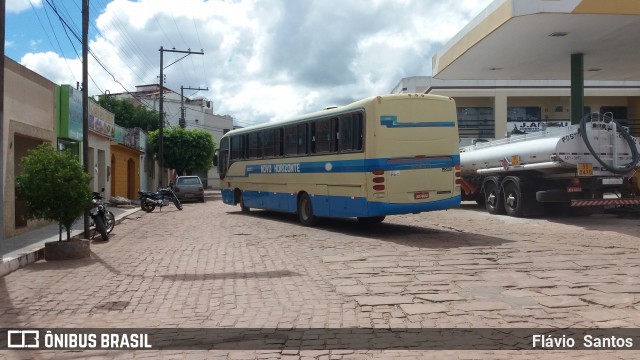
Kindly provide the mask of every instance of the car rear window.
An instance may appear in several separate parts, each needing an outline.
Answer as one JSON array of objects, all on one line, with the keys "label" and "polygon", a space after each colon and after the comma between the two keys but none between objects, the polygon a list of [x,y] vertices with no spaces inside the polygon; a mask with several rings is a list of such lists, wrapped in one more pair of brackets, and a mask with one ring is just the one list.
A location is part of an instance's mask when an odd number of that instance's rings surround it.
[{"label": "car rear window", "polygon": [[177,180],[177,185],[200,185],[201,183],[199,179],[200,178],[180,178],[178,179]]}]

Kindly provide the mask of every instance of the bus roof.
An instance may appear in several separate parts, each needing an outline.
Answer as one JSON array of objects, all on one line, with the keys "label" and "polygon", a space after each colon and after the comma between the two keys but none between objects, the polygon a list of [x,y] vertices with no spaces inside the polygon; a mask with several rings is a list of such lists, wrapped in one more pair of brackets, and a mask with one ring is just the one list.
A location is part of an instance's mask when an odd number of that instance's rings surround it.
[{"label": "bus roof", "polygon": [[450,97],[428,94],[404,93],[402,94],[388,94],[376,96],[372,96],[344,106],[330,107],[323,110],[312,113],[296,116],[288,119],[271,121],[234,130],[227,132],[223,137],[250,132],[259,129],[265,129],[314,119],[328,116],[337,115],[355,110],[364,108],[366,104],[373,101],[378,98],[389,100],[397,99],[421,97],[427,99],[433,100],[452,101]]}]

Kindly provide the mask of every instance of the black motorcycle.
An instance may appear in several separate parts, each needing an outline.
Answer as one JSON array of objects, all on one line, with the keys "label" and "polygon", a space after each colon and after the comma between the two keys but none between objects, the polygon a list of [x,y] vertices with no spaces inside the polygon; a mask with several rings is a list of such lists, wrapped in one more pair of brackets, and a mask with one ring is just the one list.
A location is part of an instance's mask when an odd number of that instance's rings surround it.
[{"label": "black motorcycle", "polygon": [[160,188],[155,192],[139,191],[141,207],[144,211],[148,212],[152,212],[156,206],[160,207],[160,211],[163,206],[168,206],[171,201],[179,210],[182,210],[183,208],[181,204],[171,187],[165,188]]},{"label": "black motorcycle", "polygon": [[92,206],[89,212],[90,214],[90,227],[92,231],[91,239],[98,233],[101,235],[102,240],[106,241],[109,240],[108,234],[111,233],[115,225],[115,218],[114,214],[106,209],[105,202],[100,192],[92,192]]}]

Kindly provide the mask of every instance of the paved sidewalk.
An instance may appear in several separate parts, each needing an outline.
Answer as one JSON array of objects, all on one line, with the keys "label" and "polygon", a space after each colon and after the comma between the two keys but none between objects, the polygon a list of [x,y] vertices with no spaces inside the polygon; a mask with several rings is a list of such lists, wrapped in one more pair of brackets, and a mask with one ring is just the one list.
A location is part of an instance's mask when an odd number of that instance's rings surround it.
[{"label": "paved sidewalk", "polygon": [[[44,243],[59,240],[59,233],[60,229],[58,224],[51,224],[46,226],[0,241],[0,276],[3,276],[38,260],[43,258],[44,254]],[[120,223],[126,217],[141,209],[134,205],[135,207],[129,208],[109,206],[108,210],[113,212],[116,218],[116,224]],[[72,228],[71,237],[81,234],[83,231],[83,222],[77,221]],[[66,230],[63,228],[62,238],[66,240]]]}]

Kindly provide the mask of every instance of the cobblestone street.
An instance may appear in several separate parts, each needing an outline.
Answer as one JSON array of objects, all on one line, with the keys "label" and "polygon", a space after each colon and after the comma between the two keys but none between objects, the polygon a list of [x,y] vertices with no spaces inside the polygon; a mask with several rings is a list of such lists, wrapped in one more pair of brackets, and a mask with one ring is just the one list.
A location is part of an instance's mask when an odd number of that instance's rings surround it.
[{"label": "cobblestone street", "polygon": [[[138,212],[117,226],[108,243],[93,242],[91,259],[57,262],[40,261],[0,278],[0,321],[4,327],[151,328],[353,328],[640,328],[640,221],[606,214],[583,218],[558,218],[521,219],[489,215],[474,205],[465,205],[460,209],[414,215],[392,216],[379,225],[363,225],[351,220],[326,220],[317,228],[300,227],[295,216],[254,210],[249,215],[222,203],[217,195],[203,203],[187,203],[182,212],[171,206],[152,213]],[[136,358],[178,358],[281,359],[433,358],[510,358],[516,355],[528,358],[540,358],[540,352],[531,351],[285,350],[199,351],[177,350],[153,351],[84,351],[81,357]],[[638,357],[637,351],[545,351],[545,357]],[[41,359],[79,357],[81,353],[60,351],[4,352],[0,356]],[[394,344],[376,344],[377,349]]]}]

